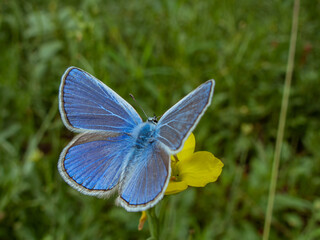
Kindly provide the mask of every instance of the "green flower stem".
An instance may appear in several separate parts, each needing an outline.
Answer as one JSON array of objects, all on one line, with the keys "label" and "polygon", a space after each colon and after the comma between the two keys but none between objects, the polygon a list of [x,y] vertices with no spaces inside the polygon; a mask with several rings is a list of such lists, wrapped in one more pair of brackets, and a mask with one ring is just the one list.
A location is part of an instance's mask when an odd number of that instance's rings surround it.
[{"label": "green flower stem", "polygon": [[281,150],[282,146],[283,139],[286,119],[291,83],[294,64],[294,60],[295,54],[298,24],[300,0],[295,0],[294,5],[293,11],[293,15],[289,53],[284,87],[283,94],[280,116],[278,129],[274,156],[269,193],[268,204],[266,212],[266,216],[263,234],[263,240],[268,240],[269,238],[270,228],[274,203],[277,181]]},{"label": "green flower stem", "polygon": [[150,240],[158,240],[159,238],[159,220],[157,216],[156,217],[155,207],[152,208],[146,211],[147,215],[148,222],[149,228],[149,229],[151,236],[149,239]]}]

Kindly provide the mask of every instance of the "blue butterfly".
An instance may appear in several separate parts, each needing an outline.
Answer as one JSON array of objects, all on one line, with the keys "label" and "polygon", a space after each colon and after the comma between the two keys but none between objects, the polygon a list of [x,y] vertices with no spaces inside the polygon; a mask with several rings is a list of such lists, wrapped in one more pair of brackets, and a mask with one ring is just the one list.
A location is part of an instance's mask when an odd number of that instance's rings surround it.
[{"label": "blue butterfly", "polygon": [[80,133],[62,151],[58,164],[59,172],[64,180],[72,187],[84,194],[99,197],[107,197],[117,191],[119,196],[116,200],[116,204],[120,205],[128,211],[142,211],[151,208],[161,200],[167,187],[171,175],[170,156],[179,152],[182,148],[186,140],[199,121],[211,102],[215,84],[214,80],[209,80],[190,93],[167,111],[158,122],[155,116],[144,122],[135,109],[115,92],[99,80],[79,68],[71,67],[66,70],[62,78],[59,95],[59,108],[64,125],[72,131]]}]

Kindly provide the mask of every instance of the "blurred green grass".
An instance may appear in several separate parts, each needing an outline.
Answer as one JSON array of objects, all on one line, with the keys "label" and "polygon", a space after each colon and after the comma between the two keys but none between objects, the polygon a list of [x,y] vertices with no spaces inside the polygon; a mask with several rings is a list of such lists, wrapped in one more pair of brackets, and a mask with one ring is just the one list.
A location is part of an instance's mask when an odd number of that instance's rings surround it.
[{"label": "blurred green grass", "polygon": [[[268,1],[241,0],[213,1],[141,1],[61,0],[39,1],[4,0],[0,4],[0,233],[0,239],[145,239],[149,236],[147,226],[142,232],[137,231],[139,213],[128,213],[121,208],[115,207],[113,199],[103,200],[82,195],[69,187],[58,174],[56,165],[60,152],[73,136],[63,125],[58,112],[57,96],[61,77],[66,68],[73,65],[81,68],[96,76],[134,105],[128,94],[132,93],[149,115],[160,115],[187,93],[204,81],[213,78],[217,81],[212,104],[196,129],[197,149],[210,151],[223,161],[225,166],[218,182],[201,189],[190,189],[180,194],[168,197],[168,228],[165,233],[168,239],[240,239],[260,239],[262,234],[268,191],[288,50],[293,2],[280,0]],[[320,1],[313,0],[301,2],[296,59],[283,149],[270,239],[320,239],[320,155],[319,146],[320,140],[319,57],[320,23],[319,19]]]}]

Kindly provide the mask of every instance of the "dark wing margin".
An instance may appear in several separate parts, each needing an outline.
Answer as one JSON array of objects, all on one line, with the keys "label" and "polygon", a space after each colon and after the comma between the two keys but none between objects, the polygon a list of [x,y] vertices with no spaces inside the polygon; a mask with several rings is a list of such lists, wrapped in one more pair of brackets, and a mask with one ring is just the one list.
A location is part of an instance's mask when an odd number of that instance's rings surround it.
[{"label": "dark wing margin", "polygon": [[59,108],[62,119],[66,127],[75,132],[84,132],[88,130],[103,130],[121,133],[122,132],[129,132],[137,125],[143,121],[134,108],[109,87],[88,73],[78,68],[71,67],[66,70],[63,76],[61,82],[59,94]]},{"label": "dark wing margin", "polygon": [[158,130],[158,138],[161,142],[167,146],[172,153],[176,153],[180,151],[185,141],[190,134],[196,126],[211,102],[214,90],[215,82],[214,80],[209,80],[201,85],[186,96],[177,103],[166,112],[161,118],[157,126]]}]

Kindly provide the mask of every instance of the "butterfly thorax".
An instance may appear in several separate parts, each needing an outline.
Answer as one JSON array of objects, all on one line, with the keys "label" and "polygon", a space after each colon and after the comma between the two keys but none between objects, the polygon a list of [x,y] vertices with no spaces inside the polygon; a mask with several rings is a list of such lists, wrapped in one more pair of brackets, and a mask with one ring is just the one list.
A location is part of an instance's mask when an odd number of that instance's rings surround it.
[{"label": "butterfly thorax", "polygon": [[146,122],[137,127],[136,132],[137,132],[136,136],[136,140],[135,147],[138,149],[144,148],[150,144],[155,141],[155,133],[156,125],[152,123]]}]

